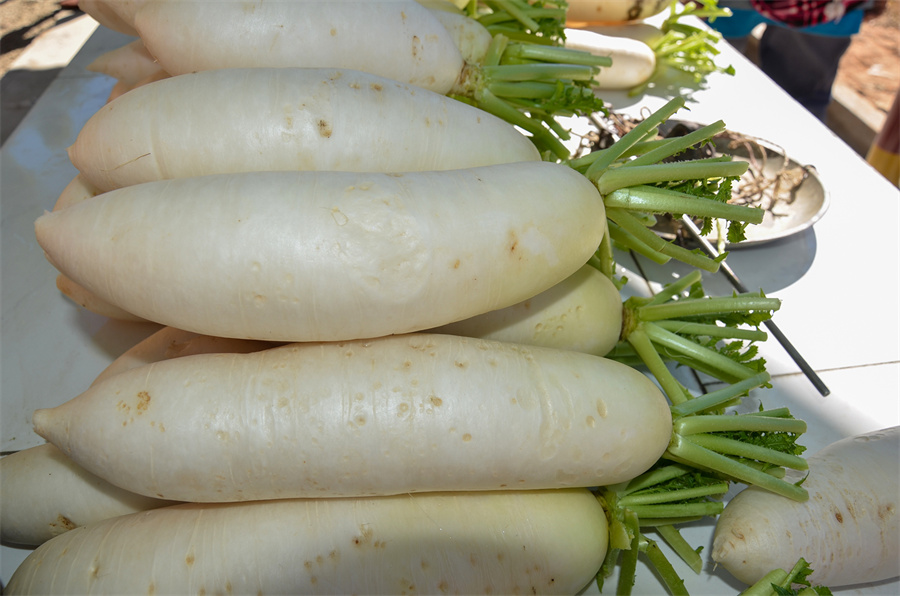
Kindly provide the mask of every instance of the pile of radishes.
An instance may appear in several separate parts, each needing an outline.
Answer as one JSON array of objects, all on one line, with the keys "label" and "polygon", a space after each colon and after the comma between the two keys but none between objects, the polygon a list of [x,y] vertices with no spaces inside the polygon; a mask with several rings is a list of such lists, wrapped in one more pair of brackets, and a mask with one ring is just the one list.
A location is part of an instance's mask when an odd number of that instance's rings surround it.
[{"label": "pile of radishes", "polygon": [[[467,81],[491,46],[476,22],[438,2],[238,2],[93,0],[81,6],[105,25],[140,37],[92,66],[120,80],[109,102],[88,121],[69,152],[79,174],[35,226],[37,240],[59,273],[58,288],[84,307],[110,317],[156,322],[164,328],[121,356],[76,398],[33,414],[34,430],[49,443],[2,459],[3,541],[38,546],[16,572],[4,593],[577,593],[592,581],[616,547],[616,517],[591,489],[645,481],[663,458],[678,462],[680,443],[700,443],[710,432],[688,430],[685,418],[714,411],[768,380],[747,367],[726,367],[721,374],[736,387],[693,408],[676,383],[607,357],[619,341],[639,342],[662,299],[624,307],[614,281],[590,263],[609,238],[605,194],[582,169],[551,159],[554,129],[524,129],[454,97],[475,89],[476,100],[492,106],[491,91]],[[741,419],[740,432],[768,432],[788,415],[762,414]],[[804,469],[803,458],[765,454],[755,474],[777,476],[770,466]],[[297,40],[318,36],[322,52],[296,65]],[[743,308],[761,312],[778,307],[760,297]],[[718,537],[714,557],[729,566],[726,546]],[[895,500],[878,507],[896,524]],[[236,43],[211,44],[204,31]],[[727,468],[722,477],[754,483]],[[803,432],[788,419],[785,433]],[[629,534],[637,554],[640,531]],[[738,576],[751,584],[755,570]]]}]

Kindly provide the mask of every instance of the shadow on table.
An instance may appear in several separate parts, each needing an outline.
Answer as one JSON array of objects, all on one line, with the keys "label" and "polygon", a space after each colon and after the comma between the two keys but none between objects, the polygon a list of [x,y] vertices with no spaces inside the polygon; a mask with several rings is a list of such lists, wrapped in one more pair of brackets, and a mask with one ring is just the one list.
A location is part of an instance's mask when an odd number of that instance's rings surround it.
[{"label": "shadow on table", "polygon": [[[766,293],[776,292],[792,285],[801,279],[811,267],[816,255],[817,244],[814,229],[810,228],[788,237],[763,243],[752,244],[739,248],[731,248],[724,262],[750,293],[761,290]],[[653,284],[666,285],[691,272],[694,268],[673,260],[664,264],[656,264],[638,255],[634,261],[638,269],[637,273]],[[728,295],[736,289],[721,270],[717,273],[704,273],[703,285],[708,295]]]},{"label": "shadow on table", "polygon": [[61,67],[43,70],[15,69],[7,72],[0,80],[0,98],[2,98],[2,117],[0,117],[0,145],[3,145],[11,134],[28,113],[38,99],[61,72]]}]

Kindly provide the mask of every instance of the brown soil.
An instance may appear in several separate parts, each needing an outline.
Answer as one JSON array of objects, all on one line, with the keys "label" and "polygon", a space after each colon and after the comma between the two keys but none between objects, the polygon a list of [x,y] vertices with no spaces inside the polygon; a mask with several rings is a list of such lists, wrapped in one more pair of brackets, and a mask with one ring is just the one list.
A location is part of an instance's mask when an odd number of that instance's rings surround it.
[{"label": "brown soil", "polygon": [[875,108],[886,114],[900,88],[900,0],[888,0],[886,8],[882,14],[863,23],[860,33],[856,35],[841,61],[835,84],[842,85],[854,90],[868,100]]},{"label": "brown soil", "polygon": [[77,11],[61,7],[60,0],[1,0],[0,5],[0,77],[6,73],[17,58],[39,35],[52,28],[65,19],[75,15]]}]

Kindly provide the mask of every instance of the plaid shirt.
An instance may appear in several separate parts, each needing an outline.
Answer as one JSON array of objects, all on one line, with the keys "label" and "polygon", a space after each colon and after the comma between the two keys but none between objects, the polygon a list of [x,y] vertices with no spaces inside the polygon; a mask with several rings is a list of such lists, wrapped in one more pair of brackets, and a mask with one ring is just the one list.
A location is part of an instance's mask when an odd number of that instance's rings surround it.
[{"label": "plaid shirt", "polygon": [[750,0],[751,6],[763,16],[771,20],[791,27],[802,28],[829,22],[838,22],[846,12],[854,9],[861,8],[868,3],[867,0]]}]

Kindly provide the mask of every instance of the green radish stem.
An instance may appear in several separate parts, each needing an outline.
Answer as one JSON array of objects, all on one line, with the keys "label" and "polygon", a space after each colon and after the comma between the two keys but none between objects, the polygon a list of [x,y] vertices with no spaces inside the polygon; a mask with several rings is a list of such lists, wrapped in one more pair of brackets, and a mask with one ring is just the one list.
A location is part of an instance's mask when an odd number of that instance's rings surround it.
[{"label": "green radish stem", "polygon": [[[629,90],[630,97],[643,94],[650,85],[657,83],[666,70],[673,70],[688,77],[696,84],[700,84],[712,73],[719,72],[730,75],[734,74],[734,68],[730,65],[724,67],[717,65],[714,58],[721,53],[715,46],[721,39],[721,35],[714,31],[685,24],[682,18],[689,16],[708,20],[712,22],[718,17],[728,17],[733,13],[727,8],[719,8],[714,0],[700,0],[700,2],[684,3],[673,3],[669,15],[660,27],[662,35],[645,41],[656,55],[656,71],[644,83]],[[680,10],[676,10],[676,4],[680,6]]]},{"label": "green radish stem", "polygon": [[[609,147],[569,160],[568,165],[583,174],[595,184],[603,197],[611,225],[609,237],[619,246],[640,254],[658,263],[665,263],[674,258],[695,268],[710,272],[716,272],[727,253],[713,260],[698,249],[689,250],[663,239],[651,229],[659,214],[687,215],[702,219],[704,233],[711,229],[714,220],[722,219],[729,222],[729,240],[735,243],[743,239],[745,225],[762,223],[763,211],[752,207],[729,204],[732,184],[748,169],[748,162],[734,161],[728,156],[683,161],[663,162],[695,145],[707,142],[725,129],[724,122],[718,121],[682,137],[659,140],[655,138],[661,124],[684,105],[684,98],[676,97],[639,123]],[[606,271],[613,269],[612,241],[600,246],[598,260]]]},{"label": "green radish stem", "polygon": [[[806,560],[801,557],[789,572],[779,568],[771,571],[745,590],[741,592],[739,596],[780,596],[787,595],[810,596],[831,596],[831,591],[827,588],[818,586],[813,587],[807,578],[813,571]],[[796,590],[791,588],[795,584],[802,586]]]},{"label": "green radish stem", "polygon": [[603,566],[598,574],[597,582],[601,589],[604,579],[609,576],[617,563],[621,566],[617,594],[630,593],[634,580],[634,566],[639,554],[645,555],[671,594],[686,594],[683,581],[654,541],[649,539],[642,531],[646,528],[653,528],[694,571],[698,572],[702,563],[697,552],[682,537],[674,525],[708,516],[716,516],[723,508],[723,504],[714,498],[726,493],[729,483],[684,465],[661,462],[658,466],[626,483],[600,489],[597,497],[606,510],[610,529],[610,546]]}]

